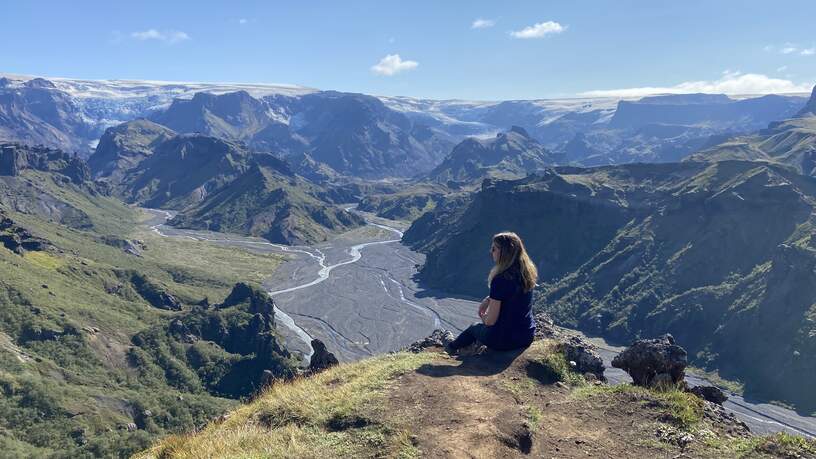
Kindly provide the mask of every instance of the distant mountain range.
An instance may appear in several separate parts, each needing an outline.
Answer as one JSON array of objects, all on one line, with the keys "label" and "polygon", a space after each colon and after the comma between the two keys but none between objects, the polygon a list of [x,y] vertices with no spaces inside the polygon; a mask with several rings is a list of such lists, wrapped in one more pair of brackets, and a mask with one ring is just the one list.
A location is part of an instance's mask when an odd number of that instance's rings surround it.
[{"label": "distant mountain range", "polygon": [[726,136],[749,133],[802,111],[807,97],[791,95],[733,99],[722,95],[677,95],[646,97],[640,100],[584,99],[485,102],[424,100],[401,97],[378,97],[281,85],[224,84],[44,79],[8,75],[0,81],[0,139],[74,150],[87,158],[106,128],[144,117],[180,133],[198,133],[246,143],[250,149],[270,152],[281,157],[305,154],[341,174],[367,178],[408,177],[429,172],[443,161],[454,145],[470,136],[488,138],[518,125],[565,164],[596,165],[642,161],[655,162],[676,161],[701,148],[718,143]]},{"label": "distant mountain range", "polygon": [[767,128],[751,135],[737,137],[698,152],[685,159],[689,161],[718,161],[732,159],[763,161],[790,166],[799,173],[816,177],[816,86],[813,95],[805,107],[798,114],[796,118],[771,123]]},{"label": "distant mountain range", "polygon": [[179,210],[178,214],[171,224],[189,228],[241,233],[264,237],[274,242],[292,244],[310,243],[325,240],[329,233],[348,230],[364,223],[361,218],[333,206],[332,197],[345,197],[345,191],[333,192],[294,173],[287,163],[268,153],[251,151],[243,143],[200,134],[180,134],[143,118],[108,129],[88,162],[94,178],[110,187],[113,193],[125,201],[143,206]]}]

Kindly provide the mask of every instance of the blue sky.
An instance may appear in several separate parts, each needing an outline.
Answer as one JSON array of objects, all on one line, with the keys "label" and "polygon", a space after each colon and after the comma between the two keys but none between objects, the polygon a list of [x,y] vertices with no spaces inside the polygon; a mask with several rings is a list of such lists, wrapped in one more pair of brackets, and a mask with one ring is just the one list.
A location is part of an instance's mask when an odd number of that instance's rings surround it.
[{"label": "blue sky", "polygon": [[0,72],[77,78],[286,83],[371,94],[491,100],[656,92],[719,92],[742,93],[788,92],[808,89],[816,83],[816,36],[813,23],[816,12],[815,1],[577,1],[392,1],[388,0],[283,2],[279,1],[184,2],[180,1],[3,1],[0,33]]}]

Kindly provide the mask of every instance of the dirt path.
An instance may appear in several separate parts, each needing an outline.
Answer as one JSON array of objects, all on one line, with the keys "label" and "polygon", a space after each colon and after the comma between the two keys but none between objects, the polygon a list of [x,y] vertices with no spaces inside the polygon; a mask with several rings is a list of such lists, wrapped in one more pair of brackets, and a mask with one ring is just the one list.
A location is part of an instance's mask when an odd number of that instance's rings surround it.
[{"label": "dirt path", "polygon": [[657,441],[656,432],[665,418],[665,410],[648,400],[633,400],[630,394],[601,394],[578,398],[573,390],[552,380],[550,374],[542,370],[541,359],[548,352],[539,346],[519,355],[492,353],[455,360],[450,358],[421,367],[415,372],[403,375],[389,397],[387,413],[399,413],[397,421],[412,433],[412,438],[424,457],[469,458],[543,457],[550,458],[625,457],[708,457],[706,453],[695,449],[694,444],[687,447]]}]

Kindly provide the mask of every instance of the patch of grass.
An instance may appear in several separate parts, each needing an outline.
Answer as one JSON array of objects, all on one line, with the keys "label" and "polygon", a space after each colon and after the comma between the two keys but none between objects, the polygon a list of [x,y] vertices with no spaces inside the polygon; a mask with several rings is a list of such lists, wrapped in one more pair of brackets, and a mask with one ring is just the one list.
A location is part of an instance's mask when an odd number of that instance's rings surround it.
[{"label": "patch of grass", "polygon": [[530,378],[520,378],[518,379],[503,379],[500,383],[501,387],[511,393],[516,399],[520,399],[525,395],[535,389],[537,382]]},{"label": "patch of grass", "polygon": [[573,370],[563,353],[559,352],[551,352],[543,357],[540,361],[551,373],[557,381],[563,382],[571,386],[586,386],[586,381],[582,375],[574,371]]},{"label": "patch of grass", "polygon": [[624,394],[643,404],[656,407],[664,411],[671,421],[684,430],[690,430],[701,422],[703,418],[704,403],[700,398],[676,388],[668,388],[664,390],[658,390],[645,388],[628,384],[622,384],[613,386],[603,385],[598,386],[588,385],[578,388],[573,392],[573,396],[579,398],[588,398]]},{"label": "patch of grass", "polygon": [[741,458],[763,456],[795,458],[804,457],[816,457],[816,440],[810,440],[786,433],[782,432],[771,435],[744,438],[722,437],[713,437],[705,440],[705,446],[718,451],[724,456]]},{"label": "patch of grass", "polygon": [[538,428],[543,418],[543,413],[539,407],[532,405],[528,405],[524,407],[525,415],[529,424],[531,431],[536,431]]},{"label": "patch of grass", "polygon": [[415,354],[401,353],[368,359],[360,362],[338,366],[311,377],[273,385],[253,402],[238,409],[223,423],[210,425],[196,434],[169,437],[137,457],[142,458],[255,457],[298,457],[387,456],[416,457],[419,453],[406,432],[396,429],[376,419],[385,419],[380,400],[395,377],[441,357],[426,353]]},{"label": "patch of grass", "polygon": [[654,449],[667,451],[671,450],[671,446],[667,444],[656,439],[650,438],[647,438],[636,441],[636,445]]},{"label": "patch of grass", "polygon": [[64,265],[64,260],[54,255],[44,251],[33,251],[24,253],[24,258],[31,263],[41,268],[52,270],[56,270]]}]

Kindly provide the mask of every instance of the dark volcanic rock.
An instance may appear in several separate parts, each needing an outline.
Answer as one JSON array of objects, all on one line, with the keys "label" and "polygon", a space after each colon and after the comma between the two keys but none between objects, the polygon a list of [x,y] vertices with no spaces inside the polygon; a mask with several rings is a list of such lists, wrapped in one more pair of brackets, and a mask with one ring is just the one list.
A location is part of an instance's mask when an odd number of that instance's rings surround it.
[{"label": "dark volcanic rock", "polygon": [[310,363],[308,368],[310,372],[315,373],[336,365],[340,363],[334,354],[328,351],[324,343],[318,339],[314,339],[310,342],[314,352],[310,360]]},{"label": "dark volcanic rock", "polygon": [[704,400],[721,405],[729,398],[718,388],[713,386],[695,386],[689,390],[689,392]]},{"label": "dark volcanic rock", "polygon": [[602,358],[595,350],[593,346],[577,336],[570,336],[563,342],[558,345],[568,362],[575,362],[575,370],[581,374],[592,373],[598,380],[605,381],[604,373],[605,369]]},{"label": "dark volcanic rock", "polygon": [[450,330],[436,329],[427,337],[413,343],[404,349],[415,354],[421,352],[427,348],[436,347],[444,348],[449,343],[455,339],[454,335]]},{"label": "dark volcanic rock", "polygon": [[634,384],[642,386],[649,387],[657,383],[668,382],[676,384],[683,381],[685,368],[687,364],[687,353],[683,348],[675,344],[674,339],[670,333],[656,339],[643,339],[635,341],[635,343],[613,359],[611,366],[625,370],[632,377]]},{"label": "dark volcanic rock", "polygon": [[558,335],[559,333],[558,329],[557,329],[553,320],[549,314],[542,312],[534,314],[534,319],[536,327],[535,336],[536,339],[552,338]]}]

